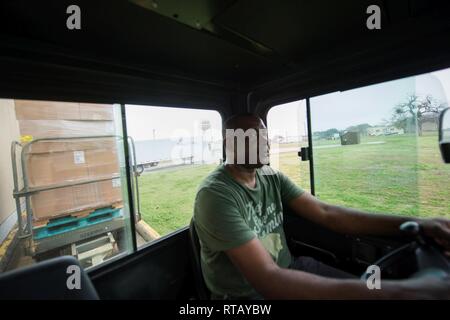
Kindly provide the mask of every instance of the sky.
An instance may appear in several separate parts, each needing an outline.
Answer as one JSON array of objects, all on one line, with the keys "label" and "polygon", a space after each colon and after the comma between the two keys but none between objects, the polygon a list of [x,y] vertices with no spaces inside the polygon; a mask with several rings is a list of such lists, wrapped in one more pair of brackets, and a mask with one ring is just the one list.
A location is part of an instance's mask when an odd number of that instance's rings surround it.
[{"label": "sky", "polygon": [[[450,68],[445,70],[383,83],[341,92],[336,92],[311,98],[311,115],[313,132],[335,128],[342,130],[352,125],[367,123],[373,126],[382,123],[384,119],[390,120],[394,106],[406,99],[408,95],[415,94],[422,96],[430,94],[438,100],[449,104],[450,92]],[[145,106],[127,105],[127,124],[128,134],[136,140],[167,139],[177,139],[190,136],[201,136],[200,122],[206,120],[211,123],[211,129],[204,132],[204,136],[208,139],[216,140],[221,138],[221,118],[218,112],[210,110],[200,110],[151,106]],[[304,100],[272,107],[268,115],[269,137],[279,134],[283,136],[291,136],[306,135],[306,105]]]},{"label": "sky", "polygon": [[211,128],[203,133],[205,138],[214,140],[221,139],[221,134],[222,123],[220,114],[216,111],[212,110],[203,110],[179,108],[173,108],[150,106],[126,105],[127,129],[128,135],[133,137],[135,141],[158,139],[172,139],[177,140],[180,138],[193,136],[198,137],[202,135],[201,122],[206,120],[210,122]]},{"label": "sky", "polygon": [[[312,98],[310,101],[311,109],[312,131],[322,131],[332,128],[343,130],[350,126],[365,123],[375,126],[383,123],[383,119],[389,120],[392,116],[393,108],[406,99],[408,95],[413,94],[423,96],[430,94],[437,100],[448,103],[450,95],[450,69],[426,74],[359,88],[341,92],[336,92]],[[288,133],[284,135],[295,135],[297,131],[301,134],[304,130],[304,124],[306,117],[305,101],[298,101],[274,107],[269,111],[268,118],[269,132],[276,130]]]}]

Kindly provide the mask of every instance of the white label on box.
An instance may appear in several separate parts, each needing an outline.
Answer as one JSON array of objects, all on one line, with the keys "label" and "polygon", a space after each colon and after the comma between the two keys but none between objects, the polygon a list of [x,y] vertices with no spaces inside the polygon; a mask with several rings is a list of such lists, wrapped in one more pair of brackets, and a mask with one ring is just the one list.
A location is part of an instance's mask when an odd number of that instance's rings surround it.
[{"label": "white label on box", "polygon": [[74,163],[77,164],[84,164],[85,162],[85,155],[84,151],[75,151],[73,152],[74,158]]},{"label": "white label on box", "polygon": [[112,180],[112,184],[113,188],[116,188],[121,186],[121,182],[120,178],[117,178]]}]

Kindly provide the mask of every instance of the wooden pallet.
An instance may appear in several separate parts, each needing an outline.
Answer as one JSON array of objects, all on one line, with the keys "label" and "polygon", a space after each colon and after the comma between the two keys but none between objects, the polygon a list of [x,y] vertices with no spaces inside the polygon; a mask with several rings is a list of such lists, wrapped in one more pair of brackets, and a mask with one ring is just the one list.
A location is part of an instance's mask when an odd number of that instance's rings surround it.
[{"label": "wooden pallet", "polygon": [[42,226],[33,228],[33,240],[39,240],[69,232],[83,229],[99,223],[106,223],[115,219],[123,217],[123,209],[110,207],[97,208],[88,215],[83,217],[78,217],[66,216],[53,219],[47,224]]},{"label": "wooden pallet", "polygon": [[44,218],[42,218],[33,222],[33,227],[41,227],[47,225],[53,221],[65,217],[83,218],[88,216],[94,212],[95,211],[101,208],[115,208],[113,209],[123,208],[123,202],[121,201],[119,202],[115,202],[108,206],[98,207],[88,208],[81,210],[78,211],[65,213],[54,217]]}]

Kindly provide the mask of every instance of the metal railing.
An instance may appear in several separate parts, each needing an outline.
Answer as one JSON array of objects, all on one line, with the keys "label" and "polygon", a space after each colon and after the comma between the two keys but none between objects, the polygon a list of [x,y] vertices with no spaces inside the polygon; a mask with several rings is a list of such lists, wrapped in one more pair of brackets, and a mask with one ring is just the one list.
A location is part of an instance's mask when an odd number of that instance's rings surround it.
[{"label": "metal railing", "polygon": [[[123,136],[113,135],[101,135],[99,136],[88,136],[45,138],[41,138],[33,140],[23,145],[17,141],[13,141],[11,145],[11,156],[13,175],[13,196],[15,200],[18,222],[18,235],[19,239],[32,238],[33,234],[33,209],[31,203],[31,196],[41,192],[67,187],[83,185],[98,182],[116,179],[121,177],[119,173],[104,177],[89,179],[83,179],[76,181],[69,181],[65,183],[60,183],[37,187],[30,187],[28,167],[27,168],[26,158],[29,154],[29,150],[34,143],[45,141],[80,140],[95,139],[115,138],[118,140],[123,140]],[[132,179],[132,188],[133,192],[131,201],[136,201],[136,209],[134,213],[138,221],[140,218],[140,207],[138,178],[139,174],[137,170],[135,147],[133,139],[128,136],[128,142],[131,146],[132,154],[132,159],[130,159],[130,169],[134,179]],[[17,158],[17,152],[20,147],[20,160],[22,175],[23,188],[19,190],[19,176]],[[25,200],[25,208],[26,218],[24,221],[23,216],[21,200],[23,197]]]}]

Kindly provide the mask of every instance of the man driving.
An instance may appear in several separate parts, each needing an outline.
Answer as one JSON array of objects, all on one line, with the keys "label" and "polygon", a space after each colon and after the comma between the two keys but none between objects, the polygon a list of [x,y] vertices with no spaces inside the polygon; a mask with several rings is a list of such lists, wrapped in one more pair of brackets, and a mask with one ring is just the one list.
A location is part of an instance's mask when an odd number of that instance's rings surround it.
[{"label": "man driving", "polygon": [[[202,270],[206,284],[214,299],[367,299],[450,298],[450,281],[432,277],[395,281],[383,281],[381,290],[369,290],[366,283],[347,273],[308,257],[293,257],[288,248],[283,228],[283,206],[288,206],[296,214],[315,223],[340,233],[352,235],[374,235],[383,236],[398,235],[401,223],[414,219],[389,215],[374,214],[324,203],[301,189],[282,173],[268,166],[268,139],[265,125],[259,117],[249,114],[241,114],[228,119],[225,124],[225,138],[226,162],[215,169],[201,184],[197,193],[194,210],[194,222],[200,241]],[[425,233],[445,248],[450,248],[450,221],[445,219],[415,219]],[[236,132],[249,132],[243,145],[235,143]]]}]

